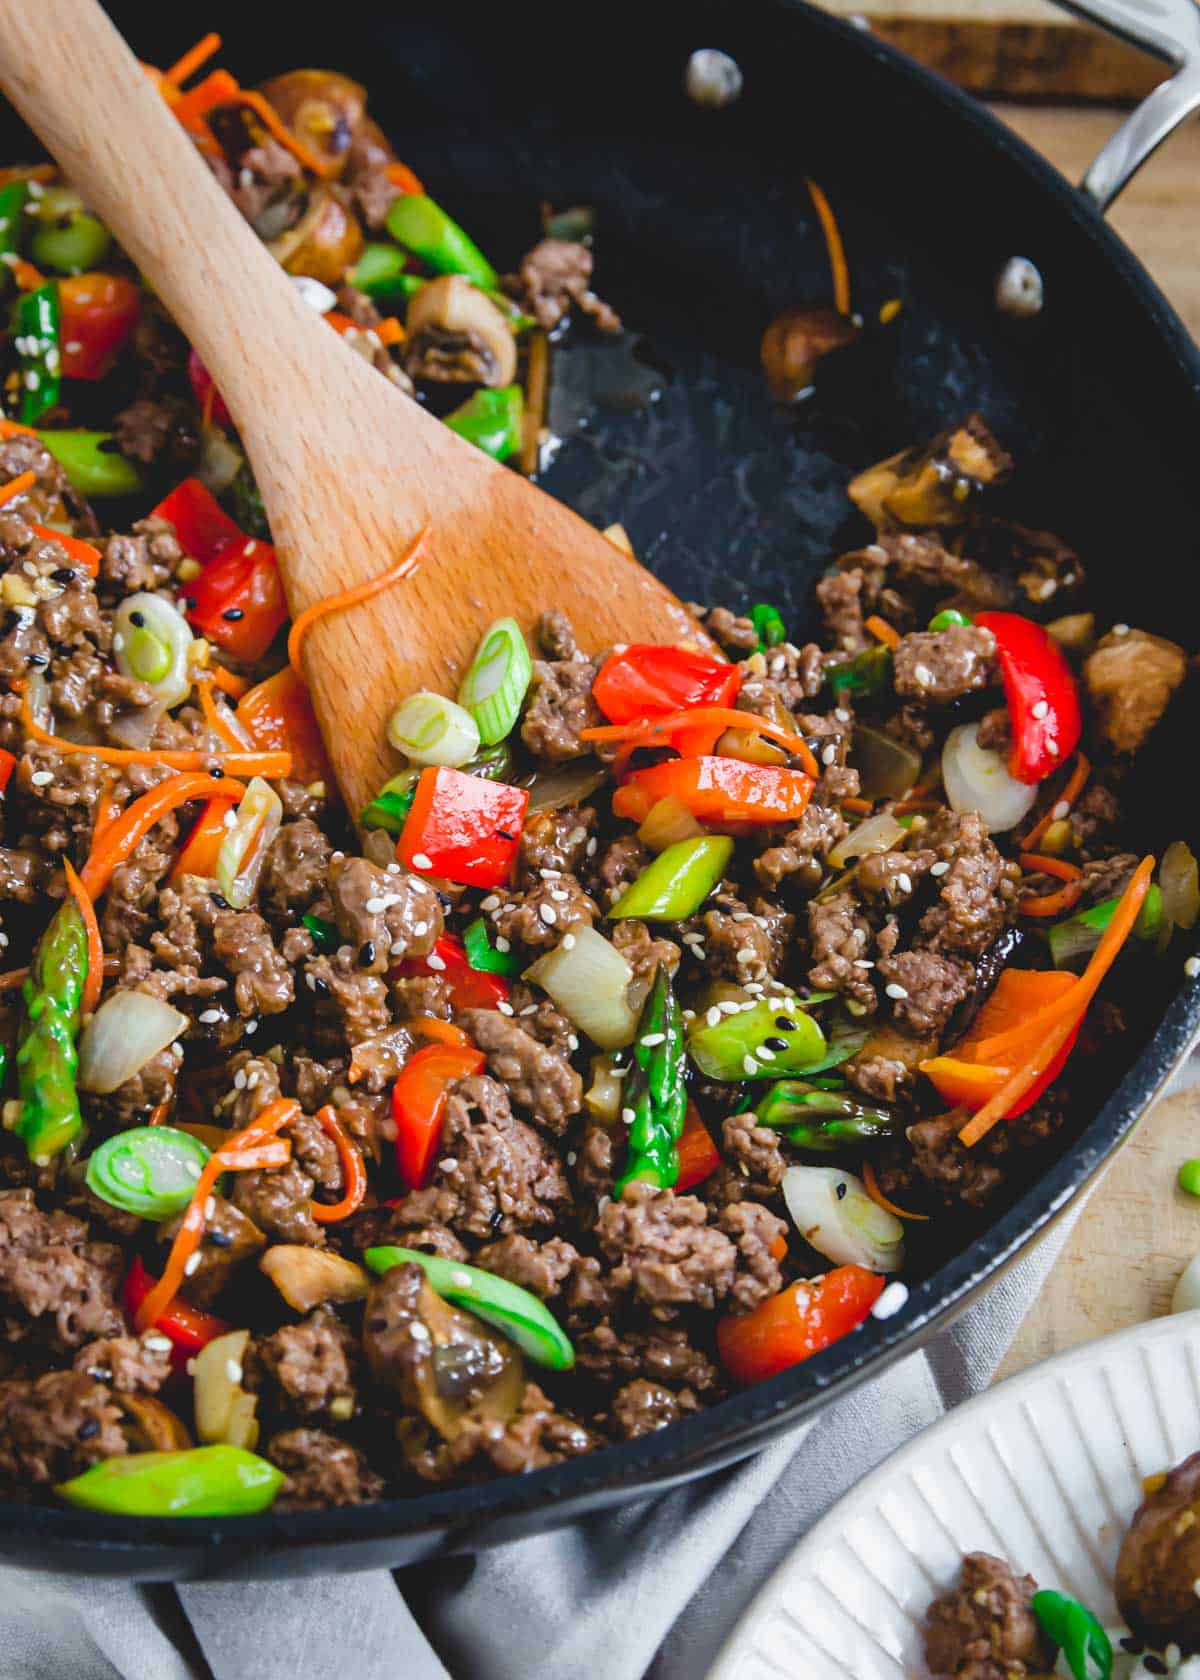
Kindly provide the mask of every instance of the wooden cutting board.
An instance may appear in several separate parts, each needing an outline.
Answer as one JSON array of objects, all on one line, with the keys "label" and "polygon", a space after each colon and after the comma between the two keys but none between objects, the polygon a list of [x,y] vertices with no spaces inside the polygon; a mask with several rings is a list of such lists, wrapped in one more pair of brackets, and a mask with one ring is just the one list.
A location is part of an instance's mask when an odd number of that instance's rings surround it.
[{"label": "wooden cutting board", "polygon": [[1161,64],[1095,27],[1077,20],[1047,0],[818,0],[828,11],[852,19],[969,90],[990,97],[1055,97],[1096,101],[1140,98],[1164,76]]}]

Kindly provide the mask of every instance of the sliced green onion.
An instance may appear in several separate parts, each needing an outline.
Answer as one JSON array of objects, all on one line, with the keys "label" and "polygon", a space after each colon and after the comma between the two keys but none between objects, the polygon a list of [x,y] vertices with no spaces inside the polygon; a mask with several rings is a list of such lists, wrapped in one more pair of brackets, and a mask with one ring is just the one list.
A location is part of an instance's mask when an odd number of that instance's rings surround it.
[{"label": "sliced green onion", "polygon": [[[823,1057],[815,1064],[803,1070],[807,1079],[811,1080],[817,1075],[840,1066],[861,1051],[870,1037],[870,1028],[839,1014],[828,1031],[828,1047]],[[815,994],[805,1001],[810,1006],[816,1002],[821,994]]]},{"label": "sliced green onion", "polygon": [[611,919],[633,917],[646,920],[681,921],[692,915],[721,880],[733,852],[734,841],[726,836],[703,835],[680,841],[667,847],[646,867],[608,912]]},{"label": "sliced green onion", "polygon": [[[66,274],[79,274],[95,269],[104,261],[112,242],[112,236],[107,228],[98,218],[83,210],[72,213],[67,220],[47,219],[43,208],[43,222],[33,234],[30,247],[32,259],[40,267],[53,269]],[[45,206],[45,196],[40,203]]]},{"label": "sliced green onion", "polygon": [[834,692],[845,691],[868,698],[878,695],[888,686],[891,673],[891,652],[884,644],[869,647],[845,662],[827,668],[826,677]]},{"label": "sliced green onion", "polygon": [[505,740],[484,747],[462,768],[465,773],[488,780],[505,782],[513,780],[513,755],[509,743]]},{"label": "sliced green onion", "polygon": [[520,967],[520,962],[514,953],[497,951],[491,944],[486,923],[481,916],[471,922],[463,931],[463,943],[469,965],[479,971],[508,975],[516,973]]},{"label": "sliced green onion", "polygon": [[478,727],[479,739],[487,746],[508,737],[516,721],[532,676],[532,662],[524,636],[513,618],[503,618],[493,624],[483,638],[459,690],[459,703],[468,710]]},{"label": "sliced green onion", "polygon": [[159,1222],[173,1218],[188,1206],[195,1191],[197,1181],[210,1153],[206,1146],[186,1132],[167,1126],[145,1126],[119,1132],[98,1146],[88,1160],[86,1174],[88,1189],[108,1204],[139,1217]]},{"label": "sliced green onion", "polygon": [[381,1274],[402,1263],[420,1264],[432,1288],[448,1302],[471,1312],[502,1331],[535,1363],[556,1370],[570,1370],[576,1362],[572,1345],[554,1317],[537,1297],[525,1289],[483,1269],[401,1247],[387,1246],[366,1249],[363,1258],[370,1269]]},{"label": "sliced green onion", "polygon": [[785,1131],[790,1142],[809,1151],[827,1153],[854,1147],[895,1134],[901,1123],[899,1116],[887,1108],[862,1102],[845,1090],[827,1090],[814,1082],[795,1080],[780,1080],[754,1105],[759,1124]]},{"label": "sliced green onion", "polygon": [[[357,264],[350,276],[350,283],[357,289],[378,300],[404,296],[403,282],[408,258],[406,252],[394,245],[383,243],[368,243],[364,248]],[[409,276],[415,280],[419,277]]]},{"label": "sliced green onion", "polygon": [[761,1001],[748,1010],[722,1014],[719,1020],[710,1025],[707,1014],[698,1015],[689,1035],[687,1049],[695,1065],[707,1078],[724,1081],[778,1078],[781,1074],[802,1073],[828,1066],[826,1037],[817,1022],[800,1007]]},{"label": "sliced green onion", "polygon": [[312,914],[305,914],[302,918],[302,924],[312,936],[316,949],[320,952],[328,952],[336,949],[340,941],[339,933],[335,924],[325,919]]},{"label": "sliced green onion", "polygon": [[15,345],[19,345],[18,357],[21,380],[20,423],[31,426],[59,401],[61,385],[60,310],[57,284],[52,282],[22,294],[15,304],[12,338]]},{"label": "sliced green onion", "polygon": [[399,243],[420,258],[438,274],[461,273],[484,290],[495,290],[499,285],[498,274],[466,233],[428,196],[420,194],[403,194],[394,201],[386,217],[388,230]]},{"label": "sliced green onion", "polygon": [[929,621],[928,628],[930,632],[939,632],[954,627],[967,627],[973,623],[971,617],[958,609],[948,608],[940,611]]},{"label": "sliced green onion", "polygon": [[[1091,955],[1098,945],[1120,901],[1119,897],[1112,897],[1050,928],[1048,936],[1051,953],[1055,968],[1066,968]],[[1156,938],[1163,924],[1162,893],[1157,883],[1150,884],[1133,929],[1134,935],[1145,942]]]},{"label": "sliced green onion", "polygon": [[480,733],[475,720],[465,708],[441,695],[421,690],[401,703],[388,719],[387,732],[389,742],[415,764],[460,767],[466,764],[480,748]]},{"label": "sliced green onion", "polygon": [[453,431],[498,461],[504,461],[521,446],[524,407],[522,387],[517,383],[496,389],[480,388],[459,407],[445,417],[444,423]]},{"label": "sliced green onion", "polygon": [[137,466],[121,454],[112,433],[74,429],[39,430],[38,435],[43,445],[63,468],[73,488],[87,498],[119,497],[135,494],[142,488],[142,480]]},{"label": "sliced green onion", "polygon": [[163,595],[150,592],[140,592],[123,600],[114,618],[113,649],[118,669],[127,677],[150,684],[157,700],[167,707],[179,706],[192,690],[192,679],[189,664],[193,633],[183,616]]},{"label": "sliced green onion", "polygon": [[1034,1594],[1030,1602],[1034,1614],[1048,1639],[1060,1649],[1075,1680],[1110,1680],[1113,1658],[1112,1646],[1107,1633],[1092,1612],[1072,1597],[1052,1590],[1043,1590]]},{"label": "sliced green onion", "polygon": [[252,901],[267,852],[282,822],[283,808],[279,795],[261,777],[254,777],[248,784],[220,847],[216,868],[218,888],[231,907],[238,910],[245,909]]},{"label": "sliced green onion", "polygon": [[758,603],[751,607],[749,616],[759,636],[759,652],[775,646],[786,640],[786,628],[782,617],[777,608],[768,603]]},{"label": "sliced green onion", "polygon": [[407,769],[389,780],[359,814],[359,826],[365,830],[382,829],[397,836],[401,833],[413,802],[420,773],[418,769]]}]

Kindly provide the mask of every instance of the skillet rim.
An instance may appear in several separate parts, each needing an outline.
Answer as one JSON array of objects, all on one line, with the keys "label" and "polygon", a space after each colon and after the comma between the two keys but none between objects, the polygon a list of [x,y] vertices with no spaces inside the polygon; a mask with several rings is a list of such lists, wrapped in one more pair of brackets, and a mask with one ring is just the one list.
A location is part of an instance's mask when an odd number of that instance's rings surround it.
[{"label": "skillet rim", "polygon": [[[983,1236],[910,1291],[906,1304],[889,1320],[869,1319],[861,1330],[793,1369],[649,1437],[605,1448],[559,1465],[477,1485],[362,1505],[228,1519],[142,1519],[0,1501],[0,1556],[25,1567],[143,1579],[241,1579],[337,1572],[413,1561],[443,1551],[469,1551],[535,1531],[538,1515],[544,1527],[558,1526],[589,1510],[662,1493],[687,1480],[723,1468],[812,1417],[822,1405],[917,1349],[966,1306],[1056,1220],[1129,1134],[1200,1036],[1200,978],[1184,982],[1139,1057],[1074,1145]],[[768,0],[768,11],[803,15],[806,28],[863,55],[916,97],[941,106],[950,120],[970,129],[1022,172],[1041,197],[1081,231],[1151,325],[1188,387],[1192,403],[1200,403],[1200,349],[1142,264],[1080,190],[984,106],[895,48],[801,0]],[[397,1557],[405,1541],[412,1556]]]}]

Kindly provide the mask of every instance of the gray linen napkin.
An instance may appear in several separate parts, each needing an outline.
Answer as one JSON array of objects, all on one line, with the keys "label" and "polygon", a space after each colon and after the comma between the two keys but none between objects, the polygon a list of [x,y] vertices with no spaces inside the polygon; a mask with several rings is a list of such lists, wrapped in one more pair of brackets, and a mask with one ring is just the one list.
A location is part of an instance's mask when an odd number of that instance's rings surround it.
[{"label": "gray linen napkin", "polygon": [[943,1337],[745,1463],[662,1497],[484,1554],[470,1563],[435,1563],[393,1578],[386,1571],[301,1582],[146,1587],[0,1569],[0,1680],[343,1680],[595,1680],[700,1680],[743,1609],[798,1538],[837,1497],[898,1444],[987,1383],[1061,1248],[1072,1220],[1068,1218]]}]

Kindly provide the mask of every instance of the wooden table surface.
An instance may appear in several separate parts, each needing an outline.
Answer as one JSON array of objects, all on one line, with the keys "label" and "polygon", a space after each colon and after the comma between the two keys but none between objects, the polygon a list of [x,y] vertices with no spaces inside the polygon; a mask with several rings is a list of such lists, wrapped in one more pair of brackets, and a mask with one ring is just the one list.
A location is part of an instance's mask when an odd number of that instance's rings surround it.
[{"label": "wooden table surface", "polygon": [[[1174,1187],[1179,1162],[1200,1153],[1200,1083],[1194,1088],[1162,1099],[1144,1118],[1090,1197],[1068,1244],[1024,1324],[999,1374],[1005,1375],[1060,1350],[1167,1311],[1177,1275],[1200,1248],[1200,1202]],[[1200,333],[1200,125],[1192,124],[1164,147],[1141,172],[1111,213],[1113,224],[1145,264],[1194,334]],[[997,113],[1075,181],[1123,115],[1115,109],[1001,106]]]}]

